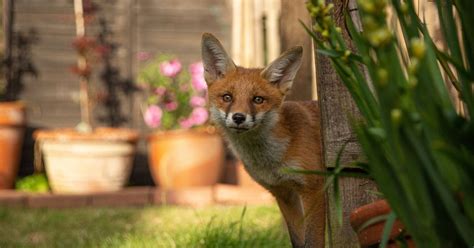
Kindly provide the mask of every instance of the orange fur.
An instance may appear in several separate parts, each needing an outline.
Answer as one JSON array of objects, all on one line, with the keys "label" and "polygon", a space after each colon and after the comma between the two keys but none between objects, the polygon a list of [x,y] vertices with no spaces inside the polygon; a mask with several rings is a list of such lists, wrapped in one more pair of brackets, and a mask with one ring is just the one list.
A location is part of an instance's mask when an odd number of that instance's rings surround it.
[{"label": "orange fur", "polygon": [[[313,175],[291,174],[282,171],[287,167],[311,170],[324,170],[321,157],[321,141],[318,102],[284,102],[285,96],[290,88],[300,62],[302,52],[300,48],[291,49],[264,69],[248,69],[235,66],[218,41],[211,34],[204,34],[203,39],[203,58],[209,90],[209,104],[212,119],[221,130],[232,149],[243,162],[250,175],[274,195],[288,227],[293,247],[324,247],[325,217],[325,199],[323,190],[324,178]],[[240,121],[233,117],[240,114]],[[263,101],[254,100],[259,96]]]}]

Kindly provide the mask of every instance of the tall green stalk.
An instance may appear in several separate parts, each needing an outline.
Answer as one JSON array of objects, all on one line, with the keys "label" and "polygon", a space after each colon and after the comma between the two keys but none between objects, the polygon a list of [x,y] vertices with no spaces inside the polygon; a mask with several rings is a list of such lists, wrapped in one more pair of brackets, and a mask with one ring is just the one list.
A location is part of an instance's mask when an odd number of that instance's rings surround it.
[{"label": "tall green stalk", "polygon": [[[474,114],[474,73],[472,69],[474,62],[474,30],[471,26],[474,20],[474,1],[436,0],[440,23],[448,49],[440,52],[416,12],[412,1],[388,0],[359,0],[359,7],[363,29],[362,33],[356,30],[350,18],[346,15],[346,24],[358,52],[350,51],[342,38],[341,28],[336,26],[332,18],[332,4],[326,5],[323,0],[312,0],[307,7],[315,22],[314,26],[307,29],[316,43],[321,54],[330,57],[334,68],[351,94],[365,120],[353,124],[368,163],[361,163],[374,179],[391,206],[419,247],[470,247],[474,245],[474,124],[471,118]],[[464,115],[457,113],[449,94],[443,74],[447,76],[458,92],[466,110]],[[385,10],[390,6],[394,9],[403,34],[403,40],[399,40],[387,23]],[[370,80],[363,78],[362,67],[367,69]],[[408,58],[401,57],[406,46]],[[454,10],[456,10],[460,21],[455,20]],[[457,29],[462,31],[459,39]]]}]

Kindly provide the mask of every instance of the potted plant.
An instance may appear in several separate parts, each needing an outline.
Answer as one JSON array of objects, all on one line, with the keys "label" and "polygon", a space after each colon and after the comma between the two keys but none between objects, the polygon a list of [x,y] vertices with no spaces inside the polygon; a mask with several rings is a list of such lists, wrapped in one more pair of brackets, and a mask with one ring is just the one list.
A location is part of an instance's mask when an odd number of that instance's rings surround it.
[{"label": "potted plant", "polygon": [[206,125],[208,118],[208,112],[205,107],[207,86],[204,80],[202,63],[198,62],[189,66],[189,72],[183,69],[179,60],[170,56],[163,55],[153,59],[148,59],[143,69],[139,72],[138,83],[147,90],[148,94],[144,116],[145,123],[156,131],[149,136],[149,164],[155,183],[166,188],[176,188],[211,185],[216,184],[219,178],[224,157],[223,141],[212,126]]},{"label": "potted plant", "polygon": [[[351,50],[342,37],[342,28],[337,26],[332,17],[332,4],[328,5],[322,0],[313,0],[308,3],[308,8],[314,20],[314,26],[306,29],[311,34],[321,54],[329,57],[340,78],[350,93],[362,116],[363,120],[354,120],[354,127],[367,161],[358,164],[374,179],[393,211],[388,217],[381,247],[385,246],[394,219],[399,219],[418,247],[468,247],[474,244],[474,186],[472,178],[474,174],[474,124],[472,120],[474,114],[473,67],[474,63],[474,33],[470,24],[474,22],[472,11],[474,6],[471,1],[436,1],[437,12],[443,36],[448,48],[441,50],[435,45],[427,28],[418,15],[413,1],[390,0],[376,0],[358,1],[362,24],[362,31],[358,31],[347,13],[346,26],[358,52]],[[390,5],[393,9],[403,35],[397,36],[387,22],[386,10]],[[451,98],[446,84],[453,84],[460,99]],[[457,108],[452,99],[459,100],[461,108]],[[369,79],[365,78],[362,68],[367,69]]]},{"label": "potted plant", "polygon": [[3,48],[0,52],[0,58],[2,62],[0,69],[0,73],[1,77],[0,82],[0,189],[9,189],[13,187],[18,170],[26,123],[25,104],[19,100],[19,95],[23,87],[23,82],[24,76],[31,75],[36,76],[36,70],[31,60],[31,47],[37,39],[35,33],[31,32],[27,34],[20,32],[14,34],[12,31],[12,7],[13,1],[5,1],[3,21],[5,29],[2,33]]},{"label": "potted plant", "polygon": [[21,151],[23,142],[26,121],[25,106],[22,102],[14,101],[12,102],[0,102],[0,189],[8,189],[12,188],[18,171]]},{"label": "potted plant", "polygon": [[71,69],[80,77],[80,95],[81,121],[75,129],[71,128],[48,130],[39,130],[34,134],[44,159],[45,167],[51,189],[56,193],[81,193],[105,191],[115,191],[120,189],[127,183],[132,167],[138,133],[132,130],[123,128],[93,128],[91,113],[92,101],[90,95],[92,65],[93,61],[101,58],[96,55],[105,55],[109,49],[92,37],[86,35],[85,24],[93,20],[93,14],[97,9],[91,1],[75,0],[74,4],[76,25],[76,38],[73,43],[78,55],[77,65]]}]

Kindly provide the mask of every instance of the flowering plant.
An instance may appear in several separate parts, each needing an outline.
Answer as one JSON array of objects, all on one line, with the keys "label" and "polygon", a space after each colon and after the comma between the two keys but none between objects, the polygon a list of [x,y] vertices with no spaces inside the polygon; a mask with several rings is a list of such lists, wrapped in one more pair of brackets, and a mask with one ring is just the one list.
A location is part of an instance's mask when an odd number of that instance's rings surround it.
[{"label": "flowering plant", "polygon": [[160,130],[185,129],[204,124],[208,119],[209,114],[205,107],[206,103],[207,86],[204,79],[204,70],[201,62],[197,62],[190,65],[188,70],[184,70],[182,64],[178,59],[164,55],[151,60],[149,54],[139,53],[137,58],[140,60],[150,60],[141,71],[138,73],[138,83],[142,86],[147,89],[148,94],[146,108],[144,112],[144,119],[146,124],[151,128],[159,128]]}]

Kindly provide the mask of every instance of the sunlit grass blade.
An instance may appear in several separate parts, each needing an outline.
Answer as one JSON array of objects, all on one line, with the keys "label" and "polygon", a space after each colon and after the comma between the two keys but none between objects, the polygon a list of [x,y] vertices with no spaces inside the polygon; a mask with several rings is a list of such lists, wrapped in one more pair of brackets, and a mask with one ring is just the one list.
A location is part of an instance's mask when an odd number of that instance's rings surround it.
[{"label": "sunlit grass blade", "polygon": [[386,221],[389,215],[390,214],[385,214],[383,215],[378,215],[369,219],[361,225],[360,226],[356,231],[358,233],[367,228],[368,227],[383,221]]},{"label": "sunlit grass blade", "polygon": [[396,214],[392,211],[387,216],[386,222],[384,227],[380,243],[380,248],[384,248],[386,247],[389,240],[390,235],[393,228],[393,225],[396,219]]}]

